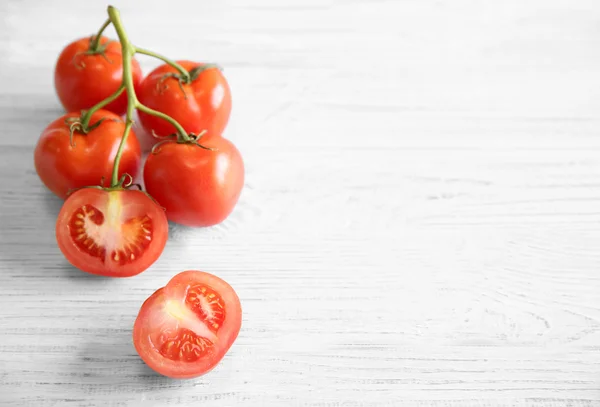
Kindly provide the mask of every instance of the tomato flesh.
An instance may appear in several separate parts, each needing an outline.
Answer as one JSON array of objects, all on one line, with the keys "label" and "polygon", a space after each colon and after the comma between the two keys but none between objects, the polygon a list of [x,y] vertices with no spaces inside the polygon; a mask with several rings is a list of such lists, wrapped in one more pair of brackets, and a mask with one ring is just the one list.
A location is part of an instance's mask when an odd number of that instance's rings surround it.
[{"label": "tomato flesh", "polygon": [[190,378],[205,374],[217,365],[229,349],[236,338],[241,326],[241,309],[239,299],[232,287],[216,276],[198,271],[186,271],[175,276],[165,287],[158,290],[144,303],[136,320],[133,333],[135,347],[143,360],[153,369],[163,375],[175,378]]},{"label": "tomato flesh", "polygon": [[68,198],[58,216],[56,230],[59,247],[69,262],[83,271],[95,274],[118,277],[130,276],[142,272],[154,262],[162,252],[167,239],[168,227],[164,211],[146,195],[140,191],[107,191],[98,189],[86,188],[76,192]]},{"label": "tomato flesh", "polygon": [[162,345],[159,350],[161,355],[171,360],[187,362],[195,362],[202,357],[207,355],[215,345],[209,339],[196,335],[193,331],[183,328],[171,335],[165,334],[163,338]]}]

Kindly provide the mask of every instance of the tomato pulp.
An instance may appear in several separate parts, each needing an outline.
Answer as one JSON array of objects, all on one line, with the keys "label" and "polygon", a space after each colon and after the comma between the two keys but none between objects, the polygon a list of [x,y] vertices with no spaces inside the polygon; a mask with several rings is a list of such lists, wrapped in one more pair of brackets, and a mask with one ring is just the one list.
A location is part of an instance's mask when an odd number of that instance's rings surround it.
[{"label": "tomato pulp", "polygon": [[213,369],[225,355],[237,337],[241,326],[241,306],[238,296],[230,285],[220,278],[205,272],[190,270],[178,274],[170,280],[166,286],[158,290],[143,303],[133,328],[133,342],[138,353],[147,365],[160,374],[174,378],[190,378],[202,375]]},{"label": "tomato pulp", "polygon": [[84,188],[73,193],[65,202],[59,213],[56,225],[56,235],[59,248],[70,263],[77,268],[88,273],[113,277],[128,277],[141,273],[157,260],[164,248],[168,234],[168,223],[163,209],[143,192],[135,190],[105,190],[94,188]]}]

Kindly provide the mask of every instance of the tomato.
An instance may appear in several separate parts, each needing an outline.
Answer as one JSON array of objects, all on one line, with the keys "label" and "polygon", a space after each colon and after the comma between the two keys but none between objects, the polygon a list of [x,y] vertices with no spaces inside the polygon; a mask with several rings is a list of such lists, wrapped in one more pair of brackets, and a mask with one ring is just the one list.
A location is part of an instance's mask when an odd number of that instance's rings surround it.
[{"label": "tomato", "polygon": [[237,337],[241,326],[241,307],[239,299],[232,287],[222,279],[211,274],[199,271],[184,271],[171,279],[166,286],[153,293],[143,304],[135,321],[133,331],[133,340],[136,350],[142,359],[150,368],[163,375],[174,378],[192,378],[206,373],[215,367],[223,358]]},{"label": "tomato", "polygon": [[[99,185],[103,177],[108,182],[111,177],[113,162],[124,132],[125,124],[121,118],[113,113],[103,110],[99,110],[92,115],[90,122],[92,129],[86,134],[76,131],[73,135],[73,139],[71,144],[68,119],[74,119],[79,117],[79,113],[70,113],[61,117],[53,122],[43,131],[35,149],[34,156],[35,168],[43,183],[55,194],[64,199],[70,190],[87,186]],[[120,175],[127,173],[135,178],[139,170],[141,159],[141,150],[136,135],[131,131],[124,147],[120,165]]]},{"label": "tomato", "polygon": [[73,193],[65,202],[59,213],[56,225],[56,236],[59,248],[68,261],[75,267],[87,273],[113,277],[128,277],[141,273],[156,261],[162,252],[166,243],[168,234],[168,223],[163,209],[141,190],[106,190],[95,188],[84,188]]},{"label": "tomato", "polygon": [[231,213],[239,198],[244,182],[244,167],[241,155],[235,146],[229,141],[221,137],[215,137],[205,141],[201,138],[202,145],[216,150],[209,151],[193,144],[181,144],[174,141],[168,141],[156,148],[154,153],[149,154],[144,167],[144,180],[147,191],[166,209],[167,216],[171,221],[189,226],[210,226],[220,223]]},{"label": "tomato", "polygon": [[[89,108],[116,92],[121,85],[122,79],[122,59],[121,46],[118,41],[111,41],[105,37],[101,37],[100,42],[101,46],[106,46],[103,54],[88,54],[91,38],[87,37],[75,41],[67,46],[61,53],[56,64],[54,78],[57,94],[66,111],[75,112]],[[127,96],[124,91],[116,100],[107,105],[105,109],[120,115],[125,113],[127,105]],[[139,63],[133,58],[132,63],[132,74],[134,86],[136,89],[141,82],[143,76]]]},{"label": "tomato", "polygon": [[[226,127],[231,111],[231,95],[229,86],[224,76],[218,68],[211,68],[201,71],[190,84],[179,84],[178,78],[171,76],[178,71],[169,65],[160,66],[150,73],[143,81],[137,94],[140,102],[146,106],[164,113],[175,119],[189,133],[199,134],[205,130],[209,136],[220,136]],[[153,132],[158,136],[167,136],[176,132],[175,128],[171,124],[160,118],[138,111],[141,123],[150,138]],[[190,71],[204,64],[188,61],[177,61],[183,68]],[[149,143],[155,143],[157,139],[153,138]]]}]

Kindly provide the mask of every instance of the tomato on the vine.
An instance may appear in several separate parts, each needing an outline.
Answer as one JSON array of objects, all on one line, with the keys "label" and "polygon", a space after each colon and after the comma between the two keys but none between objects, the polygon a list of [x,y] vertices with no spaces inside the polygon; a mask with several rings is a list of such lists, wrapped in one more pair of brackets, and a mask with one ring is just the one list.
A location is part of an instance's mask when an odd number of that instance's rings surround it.
[{"label": "tomato on the vine", "polygon": [[201,142],[204,147],[215,149],[211,152],[192,143],[179,143],[175,141],[168,141],[158,146],[148,157],[144,167],[144,182],[148,193],[156,199],[159,204],[165,208],[169,220],[189,226],[210,226],[220,223],[231,213],[239,198],[244,182],[244,165],[241,155],[233,143],[221,137],[213,137]]},{"label": "tomato on the vine", "polygon": [[[123,69],[121,45],[118,41],[112,41],[105,37],[101,37],[98,51],[90,50],[92,38],[88,37],[76,40],[64,48],[59,57],[56,65],[54,78],[56,91],[61,103],[67,112],[76,112],[89,108],[108,97],[118,90],[122,83]],[[120,115],[125,113],[127,106],[127,96],[124,91],[118,98],[107,105],[105,109]],[[142,79],[142,73],[139,63],[132,58],[132,74],[134,86],[138,87]]]},{"label": "tomato on the vine", "polygon": [[[111,177],[114,160],[125,129],[125,124],[121,118],[113,113],[103,110],[99,110],[91,116],[89,130],[87,134],[76,128],[71,138],[70,131],[70,126],[76,126],[80,113],[69,113],[52,122],[42,133],[34,151],[34,159],[36,171],[43,182],[52,192],[64,199],[70,190],[93,185],[99,185],[104,177],[107,182]],[[126,173],[135,178],[139,170],[141,158],[141,149],[135,134],[131,131],[124,147],[121,162],[119,176]]]},{"label": "tomato on the vine", "polygon": [[178,274],[170,280],[166,286],[158,290],[144,302],[134,324],[133,333],[133,340],[136,350],[142,359],[150,368],[163,375],[174,378],[192,378],[206,373],[215,367],[223,358],[237,337],[241,326],[241,307],[239,299],[233,288],[223,280],[209,273],[189,270]]},{"label": "tomato on the vine", "polygon": [[[159,66],[144,79],[137,93],[139,101],[146,106],[170,116],[178,122],[189,133],[199,134],[204,130],[208,136],[220,136],[226,127],[231,111],[231,95],[229,86],[221,71],[213,65],[184,61],[176,61],[191,74],[191,83],[184,83],[175,68],[167,64]],[[138,111],[141,123],[149,135],[154,134],[161,137],[167,136],[176,132],[175,128],[168,122],[160,118]],[[152,143],[157,141],[153,138]]]},{"label": "tomato on the vine", "polygon": [[113,277],[127,277],[139,274],[155,262],[163,251],[168,235],[168,223],[163,209],[142,191],[121,189],[113,190],[106,190],[98,188],[83,188],[72,194],[65,202],[59,213],[56,225],[56,236],[59,248],[68,261],[75,267],[87,273]]}]

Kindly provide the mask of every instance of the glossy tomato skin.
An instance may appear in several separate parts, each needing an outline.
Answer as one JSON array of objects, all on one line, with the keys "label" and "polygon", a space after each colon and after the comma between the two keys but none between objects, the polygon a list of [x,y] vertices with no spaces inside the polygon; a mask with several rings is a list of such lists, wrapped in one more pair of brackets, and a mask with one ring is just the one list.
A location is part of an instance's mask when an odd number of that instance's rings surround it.
[{"label": "glossy tomato skin", "polygon": [[[193,270],[189,270],[178,274],[170,280],[166,286],[157,290],[143,304],[134,324],[133,333],[133,340],[136,350],[144,362],[151,368],[160,374],[173,378],[182,379],[197,377],[210,371],[222,360],[238,336],[242,322],[242,311],[240,301],[234,289],[222,279],[209,273]],[[207,310],[197,304],[212,308]],[[185,334],[181,335],[182,330],[187,330]]]},{"label": "glossy tomato skin", "polygon": [[216,150],[209,151],[192,144],[180,144],[173,141],[164,143],[148,156],[144,168],[144,180],[147,191],[166,209],[168,220],[188,226],[209,226],[217,224],[226,219],[235,207],[244,183],[244,165],[241,155],[233,143],[221,137],[215,137],[207,140],[201,139],[202,144]]},{"label": "glossy tomato skin", "polygon": [[[73,136],[73,144],[71,144],[69,125],[65,119],[80,117],[79,113],[70,113],[63,116],[50,123],[42,133],[34,152],[34,161],[36,170],[41,180],[53,193],[64,199],[70,190],[87,186],[100,185],[102,177],[106,182],[110,182],[114,160],[125,129],[125,123],[120,117],[108,111],[100,110],[92,115],[90,125],[103,121],[86,135],[76,131]],[[141,150],[136,135],[131,131],[124,147],[120,165],[120,175],[127,173],[134,178],[137,176],[141,162]]]},{"label": "glossy tomato skin", "polygon": [[[138,96],[140,102],[148,107],[167,114],[179,122],[188,133],[200,134],[204,129],[206,133],[206,138],[222,134],[228,122],[232,105],[230,89],[226,80],[219,68],[211,68],[201,72],[191,84],[182,84],[183,91],[175,77],[165,77],[165,75],[178,73],[175,68],[165,64],[158,67],[145,78],[140,86]],[[146,137],[151,138],[148,144],[154,144],[158,141],[152,135],[153,130],[157,136],[166,136],[175,133],[175,128],[164,120],[139,111],[140,121],[147,133]],[[190,61],[176,61],[184,68],[189,71],[203,64]]]},{"label": "glossy tomato skin", "polygon": [[[78,112],[91,107],[114,93],[120,87],[122,79],[122,59],[121,46],[118,41],[112,41],[105,37],[101,37],[100,44],[107,44],[104,56],[99,54],[89,55],[85,54],[89,49],[91,38],[87,37],[76,40],[64,48],[59,57],[56,64],[54,78],[56,91],[60,101],[67,112]],[[116,100],[107,105],[105,109],[120,115],[125,113],[127,105],[127,96],[124,91]],[[142,79],[142,73],[139,63],[133,58],[132,63],[132,74],[134,86],[137,90]]]},{"label": "glossy tomato skin", "polygon": [[141,273],[156,261],[164,249],[168,235],[168,223],[163,209],[141,190],[115,190],[109,191],[97,188],[83,188],[70,195],[61,208],[56,222],[56,236],[58,245],[65,258],[75,267],[87,273],[111,277],[129,277]]}]

